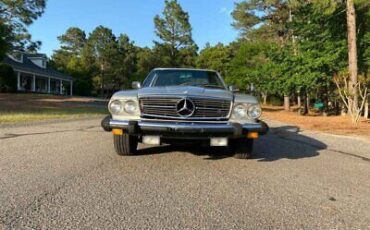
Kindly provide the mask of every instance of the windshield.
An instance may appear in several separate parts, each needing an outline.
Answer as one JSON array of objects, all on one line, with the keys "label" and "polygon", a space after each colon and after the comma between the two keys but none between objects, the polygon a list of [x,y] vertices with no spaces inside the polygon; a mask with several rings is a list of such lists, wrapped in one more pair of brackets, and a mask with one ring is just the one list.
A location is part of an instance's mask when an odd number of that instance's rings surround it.
[{"label": "windshield", "polygon": [[204,87],[225,89],[225,85],[216,72],[210,71],[185,70],[184,70],[162,70],[158,71],[155,71],[153,75],[149,76],[144,85],[147,86],[154,86],[158,87],[171,86],[195,86]]}]

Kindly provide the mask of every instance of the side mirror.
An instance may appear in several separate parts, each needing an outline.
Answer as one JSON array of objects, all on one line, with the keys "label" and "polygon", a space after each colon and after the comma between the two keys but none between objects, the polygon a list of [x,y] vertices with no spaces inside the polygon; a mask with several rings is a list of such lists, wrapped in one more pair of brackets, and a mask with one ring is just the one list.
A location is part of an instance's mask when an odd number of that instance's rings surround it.
[{"label": "side mirror", "polygon": [[132,82],[132,88],[135,89],[140,89],[141,87],[141,83],[137,81],[133,81],[135,82]]},{"label": "side mirror", "polygon": [[233,92],[239,92],[239,90],[236,86],[232,85],[228,86],[229,90]]}]

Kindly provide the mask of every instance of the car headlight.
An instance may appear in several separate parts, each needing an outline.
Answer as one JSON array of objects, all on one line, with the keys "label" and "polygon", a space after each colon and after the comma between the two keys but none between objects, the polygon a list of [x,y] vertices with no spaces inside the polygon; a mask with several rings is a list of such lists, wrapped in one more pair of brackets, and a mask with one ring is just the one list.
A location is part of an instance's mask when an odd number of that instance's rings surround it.
[{"label": "car headlight", "polygon": [[115,100],[111,102],[109,106],[109,109],[112,114],[120,114],[123,110],[123,104],[122,102],[118,100]]},{"label": "car headlight", "polygon": [[137,108],[137,104],[136,102],[132,100],[129,100],[125,102],[124,105],[124,111],[129,114],[134,114],[136,112]]},{"label": "car headlight", "polygon": [[261,115],[262,111],[260,106],[258,105],[251,105],[248,109],[248,116],[253,119],[258,119]]},{"label": "car headlight", "polygon": [[247,109],[244,105],[240,104],[238,105],[236,105],[233,110],[233,116],[237,119],[245,119],[247,116]]}]

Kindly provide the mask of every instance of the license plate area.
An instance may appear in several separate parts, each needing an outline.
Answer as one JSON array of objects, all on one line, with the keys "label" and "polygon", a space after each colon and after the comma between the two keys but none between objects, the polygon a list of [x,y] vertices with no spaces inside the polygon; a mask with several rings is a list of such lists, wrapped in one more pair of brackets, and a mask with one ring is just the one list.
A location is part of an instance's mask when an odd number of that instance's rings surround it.
[{"label": "license plate area", "polygon": [[152,145],[160,145],[160,137],[158,136],[143,136],[142,139],[143,144]]},{"label": "license plate area", "polygon": [[211,138],[210,141],[210,146],[217,147],[224,146],[228,146],[228,138]]}]

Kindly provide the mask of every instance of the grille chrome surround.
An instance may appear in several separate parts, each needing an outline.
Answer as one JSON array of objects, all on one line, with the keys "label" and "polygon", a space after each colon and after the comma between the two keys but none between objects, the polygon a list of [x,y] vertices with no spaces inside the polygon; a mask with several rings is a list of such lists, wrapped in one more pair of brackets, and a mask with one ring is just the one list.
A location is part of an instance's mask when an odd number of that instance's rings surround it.
[{"label": "grille chrome surround", "polygon": [[[198,121],[205,120],[224,121],[229,119],[232,109],[232,101],[220,98],[207,97],[191,96],[175,96],[169,95],[163,96],[159,96],[148,96],[140,97],[139,100],[141,115],[142,118],[159,118],[163,119],[186,120],[200,120]],[[184,117],[178,114],[177,109],[177,104],[180,100],[186,98],[190,99],[195,105],[195,111],[193,115],[189,117]]]}]

